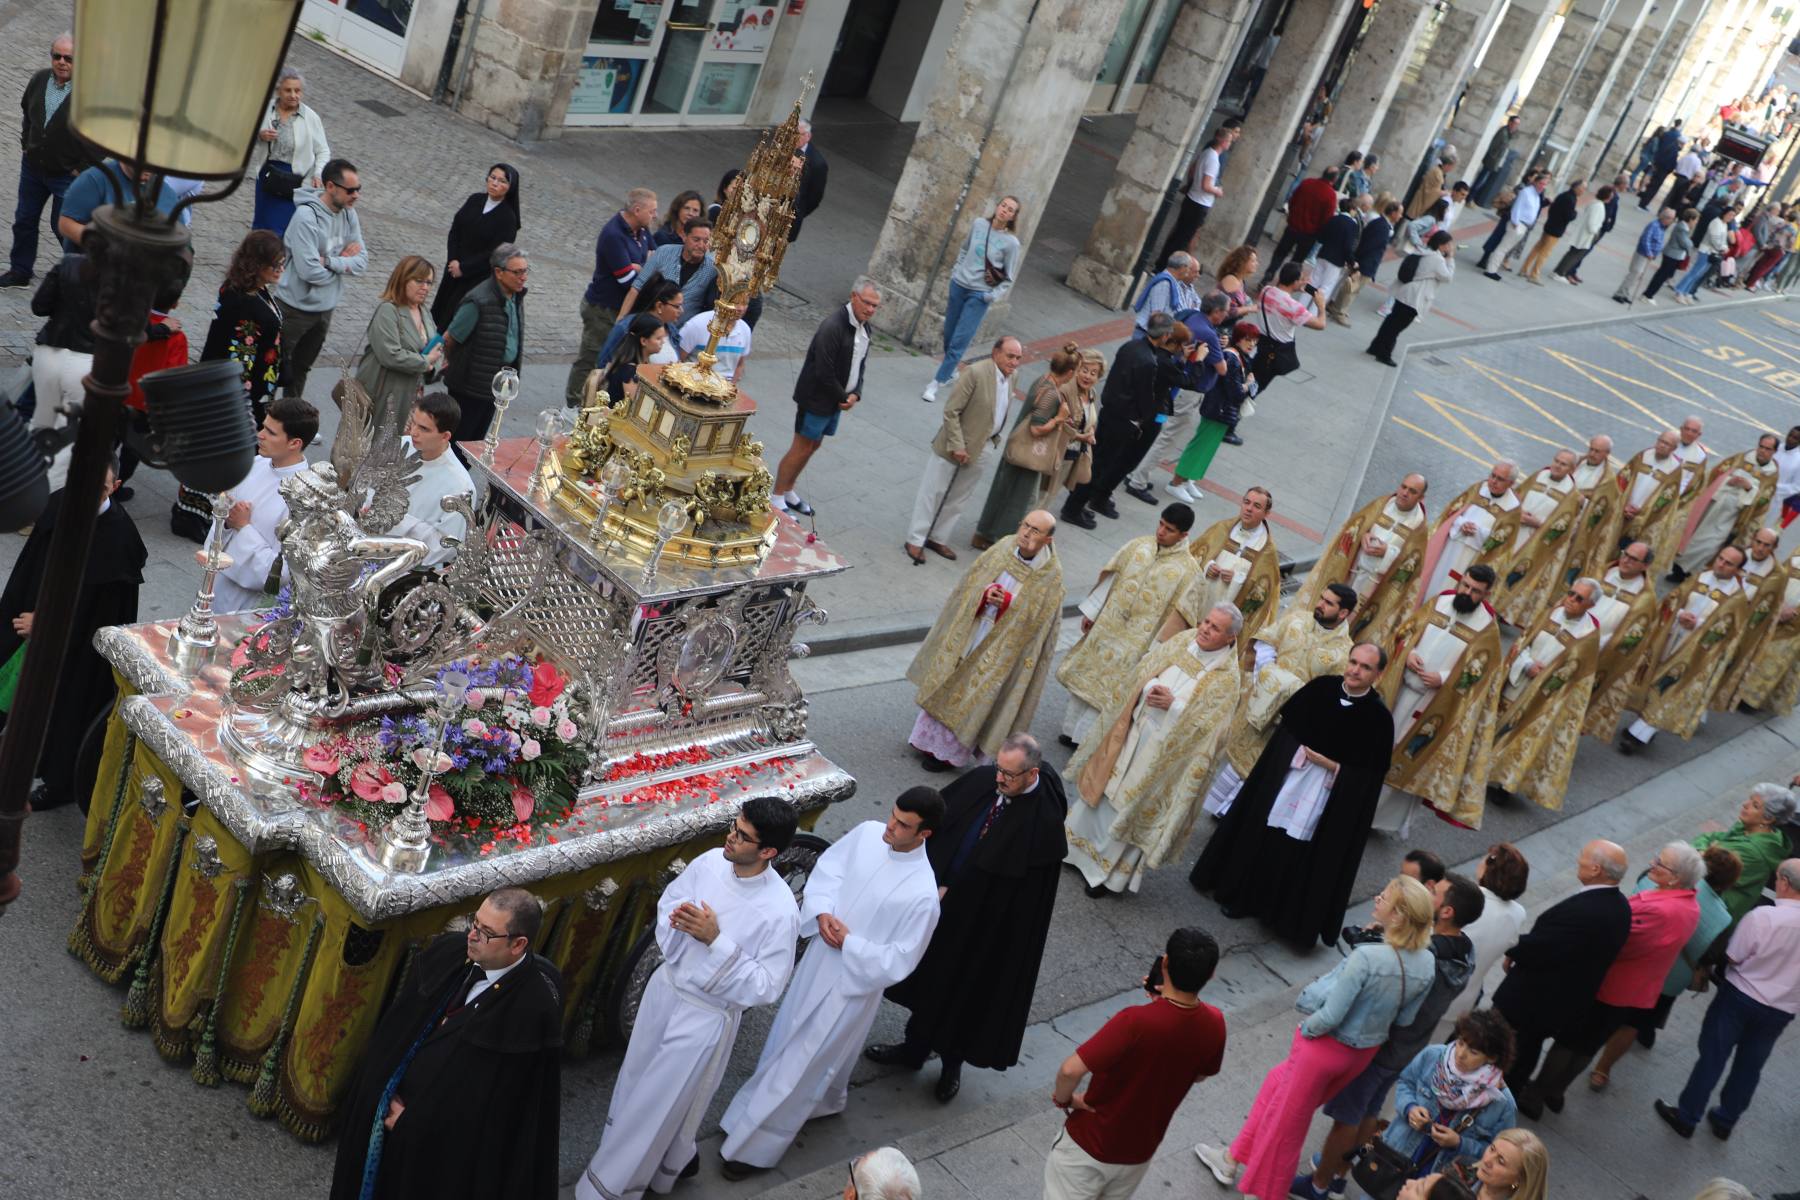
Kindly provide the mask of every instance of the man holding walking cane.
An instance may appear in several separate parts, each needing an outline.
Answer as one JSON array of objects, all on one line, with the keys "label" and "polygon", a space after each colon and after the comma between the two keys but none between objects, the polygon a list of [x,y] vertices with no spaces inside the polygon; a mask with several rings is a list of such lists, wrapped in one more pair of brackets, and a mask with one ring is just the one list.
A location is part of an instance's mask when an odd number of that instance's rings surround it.
[{"label": "man holding walking cane", "polygon": [[1023,358],[1023,346],[1015,337],[1003,336],[994,344],[989,359],[969,367],[959,375],[943,407],[940,428],[932,442],[932,454],[923,470],[904,549],[915,565],[924,564],[927,549],[951,561],[957,554],[947,543],[980,478],[980,461],[988,447],[998,448],[1014,414],[1010,380]]}]

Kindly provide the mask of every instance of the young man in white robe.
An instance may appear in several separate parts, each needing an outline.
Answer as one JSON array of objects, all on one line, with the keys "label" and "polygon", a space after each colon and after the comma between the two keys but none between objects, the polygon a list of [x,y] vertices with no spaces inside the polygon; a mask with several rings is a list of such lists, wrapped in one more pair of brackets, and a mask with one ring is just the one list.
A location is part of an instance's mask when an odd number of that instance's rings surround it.
[{"label": "young man in white robe", "polygon": [[223,546],[232,561],[215,579],[213,609],[220,613],[238,612],[263,605],[265,597],[277,593],[286,574],[276,529],[287,513],[287,505],[279,490],[281,482],[307,468],[304,451],[318,431],[318,411],[305,400],[285,398],[270,403],[257,434],[258,454],[244,480],[228,491],[232,501],[225,523]]},{"label": "young man in white robe", "polygon": [[704,852],[665,889],[657,905],[654,934],[665,960],[648,982],[611,1098],[601,1142],[575,1189],[576,1200],[640,1200],[647,1190],[666,1195],[677,1181],[698,1171],[696,1132],[726,1067],[744,1010],[776,1001],[793,969],[800,917],[791,890],[769,866],[793,838],[797,822],[793,808],[775,797],[757,797],[743,804],[722,849]]},{"label": "young man in white robe", "polygon": [[734,1181],[777,1164],[807,1121],[845,1110],[850,1078],[887,987],[909,976],[922,958],[939,918],[938,886],[924,845],[945,814],[944,798],[933,788],[914,786],[898,797],[886,822],[870,821],[859,824],[823,853],[809,874],[801,916],[801,937],[810,939],[751,1077],[739,1090],[721,1120],[727,1138],[721,1148],[723,1174]]},{"label": "young man in white robe", "polygon": [[460,406],[445,392],[422,395],[412,413],[404,440],[417,453],[422,465],[418,479],[410,486],[408,513],[391,532],[396,536],[415,538],[426,543],[428,551],[420,566],[427,568],[440,566],[454,558],[458,547],[446,544],[447,538],[459,543],[466,535],[467,522],[461,514],[445,510],[442,499],[461,495],[474,502],[474,483],[457,456],[449,450],[460,419]]}]

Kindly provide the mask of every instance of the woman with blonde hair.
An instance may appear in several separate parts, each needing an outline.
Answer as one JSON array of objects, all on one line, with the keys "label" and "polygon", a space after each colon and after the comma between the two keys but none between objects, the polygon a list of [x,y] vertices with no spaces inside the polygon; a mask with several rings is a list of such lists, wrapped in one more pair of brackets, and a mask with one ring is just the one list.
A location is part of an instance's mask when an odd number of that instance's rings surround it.
[{"label": "woman with blonde hair", "polygon": [[1080,361],[1076,369],[1068,402],[1068,415],[1062,461],[1056,470],[1045,479],[1038,506],[1047,507],[1059,491],[1073,488],[1091,479],[1094,446],[1097,440],[1098,388],[1106,366],[1104,356],[1094,348],[1080,351]]},{"label": "woman with blonde hair", "polygon": [[414,254],[401,259],[391,274],[368,326],[366,345],[354,374],[371,399],[371,427],[376,436],[403,437],[417,396],[442,364],[443,352],[437,328],[426,305],[436,274],[431,262]]},{"label": "woman with blonde hair", "polygon": [[1032,384],[1027,400],[1006,442],[1001,464],[996,471],[971,544],[982,551],[1016,529],[1026,513],[1039,505],[1046,486],[1062,466],[1064,450],[1070,442],[1068,424],[1071,406],[1077,402],[1073,380],[1082,361],[1081,347],[1071,340],[1049,358],[1047,371]]},{"label": "woman with blonde hair", "polygon": [[1015,196],[1003,195],[996,203],[991,216],[975,218],[950,275],[943,330],[944,354],[933,378],[924,389],[922,400],[934,402],[939,388],[953,379],[963,354],[977,334],[988,307],[1007,296],[1017,277],[1022,248],[1015,231],[1022,204]]},{"label": "woman with blonde hair", "polygon": [[[1369,1064],[1395,1024],[1412,1022],[1435,978],[1435,960],[1428,947],[1436,912],[1430,891],[1408,876],[1396,876],[1376,898],[1373,915],[1384,931],[1383,942],[1359,945],[1327,973],[1305,988],[1296,1007],[1306,1015],[1295,1032],[1288,1057],[1269,1071],[1238,1134],[1228,1148],[1202,1143],[1195,1152],[1220,1183],[1259,1200],[1281,1200],[1288,1195],[1313,1115],[1320,1106]],[[1520,1195],[1512,1200],[1542,1200]]]},{"label": "woman with blonde hair", "polygon": [[1546,1200],[1549,1158],[1546,1146],[1534,1132],[1520,1128],[1513,1128],[1499,1132],[1483,1153],[1476,1168],[1477,1200]]}]

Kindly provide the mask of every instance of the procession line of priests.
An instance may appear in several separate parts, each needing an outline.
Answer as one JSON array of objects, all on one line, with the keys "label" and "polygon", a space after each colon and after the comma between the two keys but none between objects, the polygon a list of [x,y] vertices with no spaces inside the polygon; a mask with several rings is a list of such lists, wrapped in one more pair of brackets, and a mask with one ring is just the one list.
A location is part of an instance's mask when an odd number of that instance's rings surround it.
[{"label": "procession line of priests", "polygon": [[1178,605],[1183,623],[1192,629],[1218,604],[1232,604],[1243,614],[1243,636],[1252,636],[1276,617],[1280,599],[1280,561],[1267,518],[1273,506],[1272,494],[1260,485],[1247,489],[1239,503],[1239,515],[1216,522],[1192,540],[1191,553],[1201,565],[1200,573]]},{"label": "procession line of priests", "polygon": [[1376,497],[1350,517],[1328,544],[1295,598],[1296,607],[1313,605],[1329,584],[1344,584],[1354,592],[1358,601],[1347,632],[1353,641],[1366,640],[1386,647],[1400,623],[1412,610],[1429,534],[1423,502],[1428,483],[1422,475],[1408,474],[1390,496]]}]

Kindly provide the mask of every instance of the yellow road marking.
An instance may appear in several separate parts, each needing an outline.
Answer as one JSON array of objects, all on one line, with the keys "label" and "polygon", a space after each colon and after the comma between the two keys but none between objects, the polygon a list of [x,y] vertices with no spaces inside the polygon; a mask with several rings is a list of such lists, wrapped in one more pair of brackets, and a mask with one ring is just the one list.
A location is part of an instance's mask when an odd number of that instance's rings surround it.
[{"label": "yellow road marking", "polygon": [[1497,459],[1503,456],[1498,450],[1478,435],[1459,419],[1448,411],[1451,406],[1440,400],[1423,392],[1415,391],[1415,395],[1447,421],[1472,442],[1492,457]]},{"label": "yellow road marking", "polygon": [[1800,363],[1800,356],[1790,353],[1771,341],[1753,334],[1744,327],[1720,318],[1717,322],[1724,327],[1748,339],[1756,344],[1796,363]]},{"label": "yellow road marking", "polygon": [[[1550,438],[1500,420],[1492,416],[1470,408],[1421,393],[1416,393],[1430,406],[1455,424],[1455,420],[1446,409],[1455,411],[1560,450],[1570,448],[1565,442]],[[1559,422],[1555,422],[1573,435],[1574,431]],[[1497,457],[1501,452],[1494,451]],[[1481,443],[1485,448],[1487,443]]]},{"label": "yellow road marking", "polygon": [[1433,441],[1448,449],[1469,459],[1485,468],[1491,465],[1478,456],[1425,429],[1418,425],[1401,417],[1390,415],[1390,420],[1399,425]]},{"label": "yellow road marking", "polygon": [[[1684,369],[1725,381],[1753,394],[1774,398],[1790,404],[1800,405],[1800,401],[1792,396],[1752,386],[1755,376],[1730,375],[1708,367],[1639,347],[1608,334],[1607,339],[1653,366],[1682,381],[1687,382],[1680,373],[1654,360],[1658,358],[1666,358]],[[1710,391],[1703,394],[1716,399]],[[1697,389],[1701,385],[1693,384]]]},{"label": "yellow road marking", "polygon": [[1545,393],[1558,399],[1636,428],[1645,430],[1654,434],[1667,426],[1661,423],[1644,424],[1589,402],[1539,383],[1472,362],[1469,364],[1484,375],[1498,382],[1497,376],[1501,376],[1523,386]]}]

